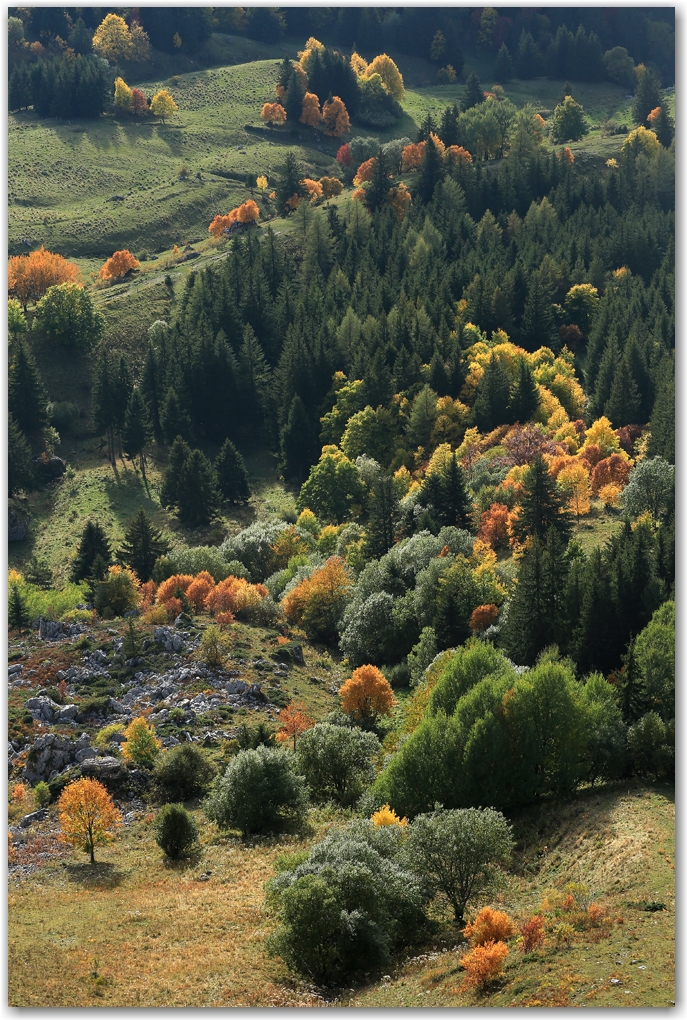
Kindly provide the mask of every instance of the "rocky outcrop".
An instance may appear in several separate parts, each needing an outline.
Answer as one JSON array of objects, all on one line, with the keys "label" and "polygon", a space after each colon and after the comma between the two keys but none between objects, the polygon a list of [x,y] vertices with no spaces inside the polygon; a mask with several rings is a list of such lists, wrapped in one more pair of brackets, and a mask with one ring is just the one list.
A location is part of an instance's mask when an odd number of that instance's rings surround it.
[{"label": "rocky outcrop", "polygon": [[[71,740],[67,737],[52,733],[47,733],[36,738],[32,747],[29,749],[26,764],[22,772],[22,778],[33,785],[38,782],[49,780],[77,761],[77,753],[90,746],[90,739],[87,733],[83,733],[77,740]],[[49,701],[51,699],[29,699]]]}]

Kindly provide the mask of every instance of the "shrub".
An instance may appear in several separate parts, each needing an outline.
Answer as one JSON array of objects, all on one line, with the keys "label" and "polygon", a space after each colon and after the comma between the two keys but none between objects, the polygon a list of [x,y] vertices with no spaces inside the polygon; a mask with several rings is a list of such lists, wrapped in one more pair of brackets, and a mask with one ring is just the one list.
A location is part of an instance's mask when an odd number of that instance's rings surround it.
[{"label": "shrub", "polygon": [[379,741],[374,734],[356,729],[321,723],[303,733],[298,744],[297,754],[298,766],[310,788],[317,797],[324,798],[332,797],[340,803],[350,803],[358,797],[364,784],[373,778],[373,759],[380,749]]},{"label": "shrub", "polygon": [[156,738],[154,725],[146,723],[145,717],[138,717],[131,722],[124,732],[126,739],[122,746],[123,757],[134,764],[149,768],[153,766],[161,746],[161,741]]},{"label": "shrub", "polygon": [[299,820],[307,810],[308,801],[304,778],[295,772],[293,759],[284,749],[261,746],[238,753],[230,763],[224,775],[215,784],[206,802],[205,809],[207,816],[221,827],[232,827],[240,829],[244,836],[257,832],[274,831],[282,827],[286,819]]},{"label": "shrub", "polygon": [[634,773],[641,776],[651,774],[657,777],[671,770],[674,765],[674,743],[670,729],[661,719],[657,713],[652,711],[643,716],[639,721],[629,728],[627,735],[628,747]]},{"label": "shrub", "polygon": [[350,596],[352,586],[351,579],[347,566],[339,557],[333,556],[323,566],[313,571],[311,575],[303,580],[286,594],[283,601],[283,610],[287,620],[303,627],[310,640],[323,641],[331,641],[338,636],[337,626]]},{"label": "shrub", "polygon": [[165,800],[182,802],[204,795],[214,775],[214,767],[203,750],[196,745],[187,743],[170,748],[159,755],[156,759],[154,767],[154,775],[161,794]]},{"label": "shrub", "polygon": [[40,782],[34,787],[33,792],[34,800],[36,805],[39,809],[47,805],[51,799],[51,795],[47,782]]},{"label": "shrub", "polygon": [[453,908],[456,919],[461,921],[468,902],[494,882],[498,874],[498,867],[509,860],[514,845],[511,830],[502,814],[490,808],[449,810],[439,808],[430,814],[418,815],[410,828],[407,853],[411,867],[432,889],[445,897]]},{"label": "shrub", "polygon": [[201,571],[194,579],[186,592],[186,596],[196,613],[202,612],[204,608],[206,599],[215,586],[214,578],[206,571]]},{"label": "shrub", "polygon": [[386,804],[372,814],[371,819],[372,824],[376,827],[383,827],[393,825],[398,826],[402,828],[406,827],[408,823],[406,818],[400,818],[392,808]]},{"label": "shrub", "polygon": [[463,990],[473,989],[484,990],[486,986],[502,973],[505,959],[508,955],[508,947],[502,942],[489,941],[485,944],[477,946],[462,957],[461,963],[466,973],[462,986]]},{"label": "shrub", "polygon": [[203,633],[198,651],[199,659],[204,660],[209,669],[216,670],[221,669],[225,666],[231,645],[229,638],[223,633],[218,626],[213,624],[207,627]]},{"label": "shrub", "polygon": [[193,575],[174,574],[161,582],[156,592],[156,602],[159,604],[164,604],[171,598],[175,597],[178,591],[186,593],[194,581]]},{"label": "shrub", "polygon": [[105,619],[123,616],[127,612],[137,607],[141,600],[140,589],[140,582],[132,570],[115,565],[108,568],[108,574],[104,580],[97,583],[95,589],[94,605],[99,615]]},{"label": "shrub", "polygon": [[112,739],[117,734],[122,734],[125,729],[125,724],[117,722],[108,725],[99,731],[93,741],[93,745],[100,750],[104,751]]},{"label": "shrub", "polygon": [[155,824],[155,838],[157,843],[167,856],[172,859],[176,859],[187,854],[198,841],[198,829],[194,818],[180,803],[165,804],[158,814]]},{"label": "shrub", "polygon": [[464,929],[464,934],[473,947],[485,944],[489,942],[504,942],[511,938],[515,930],[513,922],[507,913],[485,906],[478,912],[473,922],[467,924]]},{"label": "shrub", "polygon": [[429,626],[423,628],[419,640],[413,647],[407,658],[410,675],[410,686],[416,686],[421,682],[426,670],[438,653],[435,629]]},{"label": "shrub", "polygon": [[534,915],[530,920],[523,925],[520,930],[521,938],[520,946],[523,953],[527,953],[531,952],[543,943],[545,938],[544,931],[544,917],[541,915]]}]

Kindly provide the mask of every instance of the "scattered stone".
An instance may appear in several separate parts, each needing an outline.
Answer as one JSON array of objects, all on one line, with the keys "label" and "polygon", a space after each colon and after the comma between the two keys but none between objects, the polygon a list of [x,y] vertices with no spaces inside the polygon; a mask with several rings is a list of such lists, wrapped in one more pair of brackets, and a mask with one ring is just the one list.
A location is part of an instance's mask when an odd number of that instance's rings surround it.
[{"label": "scattered stone", "polygon": [[48,697],[42,696],[27,699],[25,703],[25,707],[31,714],[35,720],[40,721],[51,722],[56,714],[60,711],[61,706]]},{"label": "scattered stone", "polygon": [[21,663],[17,663],[9,666],[8,669],[8,677],[15,677],[21,674],[23,668]]},{"label": "scattered stone", "polygon": [[22,828],[26,828],[36,822],[42,821],[47,817],[48,813],[47,808],[43,808],[26,815],[19,821],[18,825]]},{"label": "scattered stone", "polygon": [[54,719],[55,722],[63,723],[68,722],[73,722],[78,712],[78,708],[75,704],[70,704],[59,709]]},{"label": "scattered stone", "polygon": [[91,747],[87,747],[83,749],[76,752],[75,757],[76,760],[79,764],[88,759],[91,759],[97,757],[97,751]]}]

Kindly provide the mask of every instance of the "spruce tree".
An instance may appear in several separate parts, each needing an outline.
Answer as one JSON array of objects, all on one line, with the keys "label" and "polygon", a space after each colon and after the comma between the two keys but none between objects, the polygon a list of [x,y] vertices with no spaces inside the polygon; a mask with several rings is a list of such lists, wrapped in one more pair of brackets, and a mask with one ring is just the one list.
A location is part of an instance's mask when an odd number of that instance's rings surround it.
[{"label": "spruce tree", "polygon": [[373,163],[372,177],[369,184],[365,191],[365,206],[373,213],[379,210],[386,201],[390,186],[390,175],[387,158],[380,147]]},{"label": "spruce tree", "polygon": [[190,417],[181,405],[175,389],[170,386],[164,399],[160,414],[160,422],[162,437],[165,443],[169,445],[173,443],[177,436],[181,436],[186,441],[190,440],[192,427]]},{"label": "spruce tree", "polygon": [[190,528],[209,524],[216,515],[219,505],[219,494],[217,490],[217,479],[211,464],[202,451],[196,449],[190,452],[180,471],[176,501],[179,519]]},{"label": "spruce tree", "polygon": [[282,101],[285,110],[287,115],[287,121],[295,124],[299,122],[301,116],[303,105],[303,101],[306,90],[298,74],[292,68],[286,87],[286,93]]},{"label": "spruce tree", "polygon": [[11,584],[8,603],[8,623],[10,628],[21,631],[29,626],[30,620],[27,601],[23,597],[17,584]]},{"label": "spruce tree", "polygon": [[646,694],[644,680],[635,655],[635,639],[631,637],[625,653],[622,657],[622,669],[616,673],[616,688],[623,717],[627,725],[633,724],[643,715],[646,708]]},{"label": "spruce tree", "polygon": [[542,540],[550,528],[554,528],[566,540],[571,530],[570,514],[563,510],[563,501],[557,490],[556,483],[548,471],[542,455],[538,453],[523,478],[523,489],[520,514],[514,525],[514,532],[518,541],[522,542],[529,536],[537,536]]},{"label": "spruce tree", "polygon": [[161,371],[153,343],[149,341],[140,382],[140,390],[145,402],[153,432],[156,441],[159,442],[163,439],[160,419],[161,389]]},{"label": "spruce tree", "polygon": [[105,570],[111,563],[110,544],[105,531],[99,522],[89,521],[85,525],[75,559],[72,566],[71,575],[71,580],[77,582],[92,576],[94,560],[99,556],[105,564]]},{"label": "spruce tree", "polygon": [[285,477],[297,479],[300,484],[306,477],[311,466],[317,458],[317,444],[313,424],[308,414],[300,395],[296,394],[292,399],[287,419],[281,431],[280,441],[281,461],[281,467]]},{"label": "spruce tree", "polygon": [[532,420],[539,406],[539,391],[532,372],[525,358],[521,358],[518,367],[518,375],[510,393],[510,417],[513,422],[518,422],[523,425]]},{"label": "spruce tree", "polygon": [[539,272],[533,272],[524,309],[520,335],[522,346],[531,353],[544,346],[549,347],[557,345],[558,337],[553,315],[551,295]]},{"label": "spruce tree", "polygon": [[448,461],[440,470],[438,474],[440,485],[436,504],[436,515],[438,522],[441,526],[453,526],[466,529],[470,524],[472,509],[472,502],[467,489],[464,472],[454,451]]},{"label": "spruce tree", "polygon": [[468,76],[466,82],[466,89],[464,98],[462,102],[462,109],[466,111],[484,102],[485,98],[482,86],[476,72],[472,71]]},{"label": "spruce tree", "polygon": [[425,204],[429,203],[433,196],[435,187],[443,178],[445,174],[445,165],[433,139],[429,137],[426,141],[422,160],[420,166],[417,187],[418,198]]},{"label": "spruce tree", "polygon": [[32,488],[34,481],[34,476],[31,461],[31,451],[28,441],[18,426],[14,416],[10,413],[8,419],[8,494],[10,498],[21,489],[28,490]]},{"label": "spruce tree", "polygon": [[659,115],[653,120],[652,127],[661,145],[668,149],[674,137],[675,131],[674,123],[668,112],[665,101],[661,101],[659,108]]},{"label": "spruce tree", "polygon": [[125,357],[121,354],[114,379],[112,398],[113,404],[114,426],[115,433],[118,440],[120,459],[123,459],[123,435],[127,409],[133,389],[133,381],[128,363]]},{"label": "spruce tree", "polygon": [[436,345],[430,364],[429,384],[439,397],[452,394],[452,386],[450,374],[444,361]]},{"label": "spruce tree", "polygon": [[478,384],[473,409],[473,420],[482,433],[489,433],[498,426],[509,421],[510,382],[507,372],[496,355],[492,353]]},{"label": "spruce tree", "polygon": [[169,549],[169,544],[164,538],[161,531],[155,526],[142,507],[130,523],[126,531],[122,545],[118,552],[118,559],[132,568],[143,583],[151,579],[154,563],[159,557],[165,555]]},{"label": "spruce tree", "polygon": [[399,498],[393,477],[389,475],[381,475],[373,485],[369,503],[369,517],[365,532],[365,551],[367,556],[372,559],[381,557],[391,548],[394,543],[398,517]]},{"label": "spruce tree", "polygon": [[114,433],[116,422],[116,409],[114,395],[114,374],[110,356],[105,351],[97,364],[92,393],[92,412],[96,433],[100,435],[105,434],[107,438],[109,460],[114,464],[115,458]]},{"label": "spruce tree", "polygon": [[648,448],[649,457],[661,456],[671,464],[675,464],[675,380],[672,366],[670,362],[667,367],[663,368],[657,383],[655,401],[651,414],[650,429],[651,433]]},{"label": "spruce tree", "polygon": [[452,106],[447,106],[443,112],[440,126],[437,133],[446,147],[456,144],[458,144],[458,134],[457,119],[460,113],[458,106],[455,102]]},{"label": "spruce tree", "polygon": [[437,133],[437,126],[431,113],[427,113],[419,128],[416,141],[418,143],[428,140],[431,133]]},{"label": "spruce tree", "polygon": [[140,390],[136,387],[132,392],[127,405],[123,431],[123,449],[126,455],[132,460],[138,456],[143,478],[146,482],[145,459],[144,448],[151,438],[152,430],[145,405]]},{"label": "spruce tree", "polygon": [[181,436],[177,436],[171,447],[166,468],[164,473],[160,496],[161,505],[166,508],[178,505],[180,479],[183,467],[191,452],[188,444]]},{"label": "spruce tree", "polygon": [[518,583],[509,604],[504,640],[509,654],[518,664],[533,666],[541,650],[554,644],[561,647],[566,639],[566,582],[569,568],[565,554],[565,544],[554,529],[550,529],[544,542],[536,536],[521,560],[518,575]]},{"label": "spruce tree", "polygon": [[638,125],[644,125],[649,114],[652,110],[661,105],[661,99],[660,82],[651,68],[645,67],[638,74],[636,87],[632,104],[632,118],[634,123]]},{"label": "spruce tree", "polygon": [[639,391],[625,358],[623,357],[616,369],[609,397],[604,408],[604,413],[610,420],[614,429],[630,424],[637,424],[640,416],[641,406],[641,399]]},{"label": "spruce tree", "polygon": [[617,664],[612,639],[613,617],[613,604],[609,570],[600,548],[596,547],[592,552],[586,566],[583,581],[583,590],[579,620],[572,639],[572,649],[575,660],[582,673],[599,671],[606,675],[612,671]]},{"label": "spruce tree", "polygon": [[530,80],[538,76],[541,71],[541,57],[540,52],[530,32],[523,29],[520,36],[516,61],[517,77],[523,80]]},{"label": "spruce tree", "polygon": [[250,495],[250,490],[247,473],[243,458],[230,439],[226,439],[214,462],[214,467],[217,477],[219,490],[225,500],[234,503],[246,502]]},{"label": "spruce tree", "polygon": [[19,429],[27,436],[32,436],[41,431],[49,422],[47,410],[48,397],[42,382],[34,359],[26,340],[18,336],[13,345],[13,355],[9,366],[8,385],[8,407]]},{"label": "spruce tree", "polygon": [[513,78],[515,70],[512,58],[509,50],[504,42],[498,51],[495,69],[495,77],[497,82],[501,84],[506,84]]},{"label": "spruce tree", "polygon": [[278,212],[285,217],[291,210],[286,207],[286,201],[294,195],[303,196],[303,187],[300,182],[303,177],[303,173],[294,153],[288,149],[285,161],[276,183],[276,201]]}]

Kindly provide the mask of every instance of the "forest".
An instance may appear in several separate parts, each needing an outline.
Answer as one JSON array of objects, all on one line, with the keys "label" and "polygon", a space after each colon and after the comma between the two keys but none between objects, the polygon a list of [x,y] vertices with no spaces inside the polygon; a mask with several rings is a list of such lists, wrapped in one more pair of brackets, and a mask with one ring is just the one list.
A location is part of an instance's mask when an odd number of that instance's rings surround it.
[{"label": "forest", "polygon": [[[91,855],[116,837],[125,811],[124,854],[135,832],[170,861],[219,866],[228,834],[250,854],[265,936],[259,967],[283,968],[249,1003],[312,1005],[306,985],[349,1005],[419,1005],[401,990],[401,955],[451,943],[456,968],[429,979],[427,1005],[569,1005],[564,956],[603,938],[623,940],[620,900],[576,865],[548,874],[549,848],[537,852],[548,884],[540,907],[523,892],[536,842],[565,845],[540,820],[630,788],[664,798],[675,770],[675,195],[674,32],[668,9],[617,8],[285,8],[10,8],[9,117],[25,133],[73,116],[90,133],[115,124],[172,142],[199,105],[189,88],[210,74],[220,46],[263,47],[230,62],[262,74],[243,133],[255,168],[243,173],[242,141],[214,179],[226,199],[198,205],[201,236],[179,231],[175,245],[77,251],[72,240],[10,250],[8,424],[11,862],[30,876],[30,847],[16,822],[36,810],[44,835]],[[599,1005],[666,1005],[673,979],[667,954],[658,952],[663,984],[622,1001],[606,981]],[[558,967],[559,991],[519,980],[529,957]],[[156,1004],[98,984],[97,964],[88,987],[113,1005]],[[185,158],[176,186],[208,176]],[[98,830],[79,829],[83,801],[100,819]],[[88,1004],[72,989],[62,1005]],[[636,901],[658,903],[648,884]]]}]

